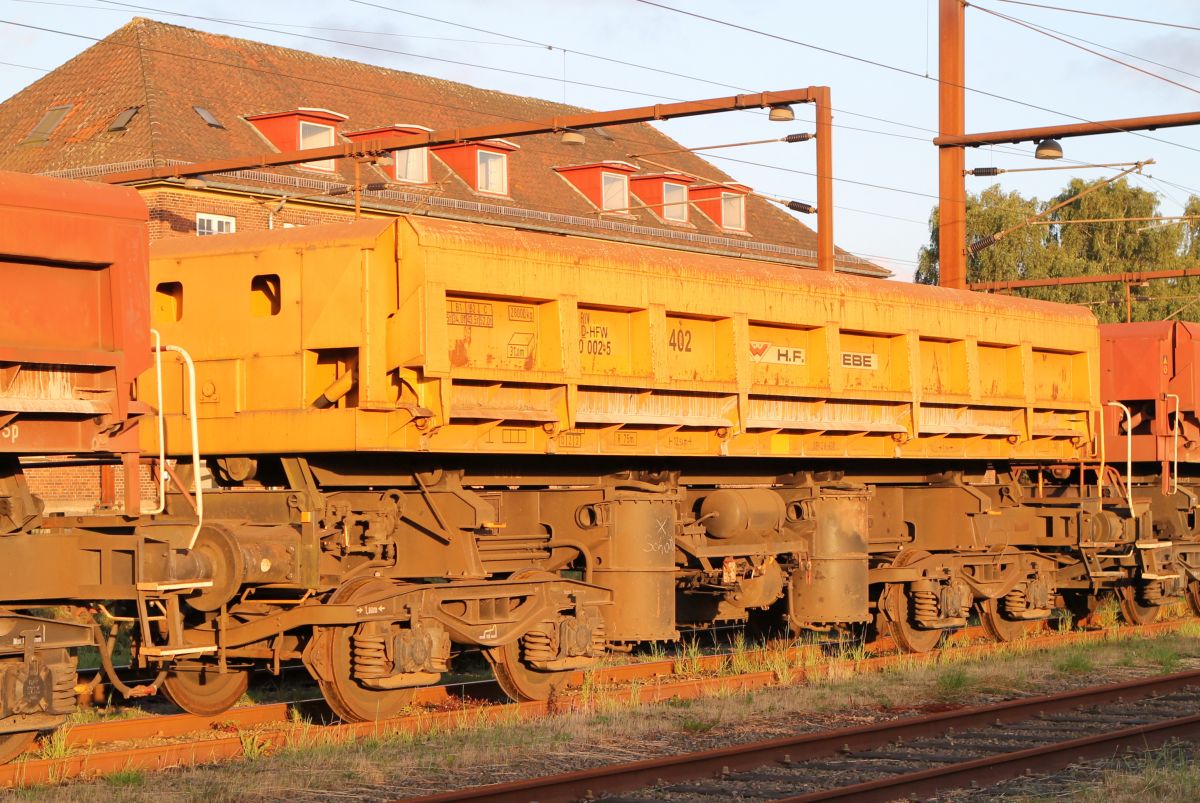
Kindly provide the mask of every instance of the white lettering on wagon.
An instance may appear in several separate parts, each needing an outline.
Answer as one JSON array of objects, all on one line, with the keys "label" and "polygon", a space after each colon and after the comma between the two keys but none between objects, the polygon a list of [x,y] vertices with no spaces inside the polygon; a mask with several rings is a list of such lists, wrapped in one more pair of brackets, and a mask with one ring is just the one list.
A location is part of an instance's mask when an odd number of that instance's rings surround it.
[{"label": "white lettering on wagon", "polygon": [[19,439],[19,427],[16,425],[10,425],[0,428],[0,441],[7,441],[14,443]]},{"label": "white lettering on wagon", "polygon": [[867,370],[876,370],[878,367],[878,355],[874,353],[842,352],[841,364],[843,368]]},{"label": "white lettering on wagon", "polygon": [[802,366],[806,365],[806,353],[804,349],[786,346],[778,346],[768,341],[750,341],[750,354],[752,363],[762,363],[784,365]]}]

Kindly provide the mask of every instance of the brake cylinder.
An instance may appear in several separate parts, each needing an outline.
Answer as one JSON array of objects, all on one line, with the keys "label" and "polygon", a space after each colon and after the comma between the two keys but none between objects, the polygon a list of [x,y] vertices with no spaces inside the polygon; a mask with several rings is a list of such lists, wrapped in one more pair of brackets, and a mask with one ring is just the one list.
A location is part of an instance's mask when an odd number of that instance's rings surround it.
[{"label": "brake cylinder", "polygon": [[596,553],[597,562],[593,575],[594,583],[613,590],[614,604],[603,608],[606,638],[611,641],[665,640],[675,638],[675,554],[676,502],[659,494],[622,493],[590,507],[596,524],[609,527],[609,537]]}]

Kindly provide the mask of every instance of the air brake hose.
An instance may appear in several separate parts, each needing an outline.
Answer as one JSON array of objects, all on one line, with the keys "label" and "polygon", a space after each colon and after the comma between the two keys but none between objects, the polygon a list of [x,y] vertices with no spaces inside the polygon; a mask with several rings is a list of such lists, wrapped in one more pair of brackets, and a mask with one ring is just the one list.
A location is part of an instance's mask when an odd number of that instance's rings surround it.
[{"label": "air brake hose", "polygon": [[154,696],[167,677],[168,669],[161,670],[153,682],[149,685],[129,686],[120,680],[112,663],[112,651],[115,646],[117,625],[113,624],[108,637],[102,636],[99,628],[95,628],[96,639],[102,667],[112,686],[126,698]]}]

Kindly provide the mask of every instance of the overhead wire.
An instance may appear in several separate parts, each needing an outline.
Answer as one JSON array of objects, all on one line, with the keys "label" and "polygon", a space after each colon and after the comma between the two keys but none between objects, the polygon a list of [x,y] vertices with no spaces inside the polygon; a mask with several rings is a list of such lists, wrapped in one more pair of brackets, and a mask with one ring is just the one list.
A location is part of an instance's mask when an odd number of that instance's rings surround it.
[{"label": "overhead wire", "polygon": [[1200,89],[1193,87],[1145,69],[1092,49],[1055,34],[1032,23],[987,8],[976,3],[968,3],[969,7],[1035,32],[1059,42],[1112,62],[1145,75],[1162,81],[1193,93],[1200,94]]},{"label": "overhead wire", "polygon": [[1200,31],[1200,26],[1154,20],[1072,8],[1056,6],[1032,2],[1025,0],[994,0],[994,1],[1048,10],[1071,13],[1081,15],[1105,18],[1116,20],[1193,31]]},{"label": "overhead wire", "polygon": [[[555,76],[549,76],[515,70],[461,62],[454,60],[416,54],[352,42],[345,42],[338,40],[293,33],[294,32],[276,30],[269,28],[259,27],[253,23],[231,22],[225,19],[168,11],[145,6],[141,6],[130,3],[113,2],[115,0],[101,0],[107,4],[153,12],[202,20],[224,24],[233,24],[242,27],[248,27],[279,34],[297,36],[337,44],[354,47],[360,47],[364,49],[381,51],[420,58],[426,58],[437,61],[444,61],[455,64],[483,69],[489,69],[522,76],[554,81],[563,81],[563,77]],[[739,88],[733,85],[720,82],[697,78],[693,76],[686,76],[666,70],[637,64],[590,53],[571,50],[572,52],[589,57],[662,73],[675,76],[689,78],[720,86]],[[521,40],[521,38],[485,29],[453,23],[422,15],[402,11],[398,9],[389,9],[397,12],[441,22],[466,28],[487,34],[509,38],[540,47],[544,46],[551,49],[569,50],[553,45],[546,45],[529,40]],[[900,188],[849,179],[835,179],[841,182],[876,189],[893,192],[897,192],[941,200],[938,195]],[[715,157],[711,158],[723,158],[729,161],[770,169],[807,175],[816,175],[810,171],[806,171],[758,162],[736,159],[729,157]],[[862,117],[866,119],[874,119],[889,124],[912,128],[918,130],[928,131],[932,132],[932,129],[885,118],[864,114],[842,109],[841,113]],[[611,91],[624,92],[659,98],[664,98],[665,96],[618,87],[614,87],[577,81],[569,81],[573,84]],[[868,133],[894,137],[907,140],[925,142],[924,138],[905,135],[894,132],[888,132],[843,125],[837,127]],[[51,29],[40,28],[36,26],[29,26],[6,20],[0,20],[0,22],[5,22],[23,27],[27,27],[39,30],[49,30],[50,32],[87,39],[98,42],[105,41],[95,38],[64,31],[58,31]],[[915,223],[922,223],[924,222],[888,215],[882,213],[844,207],[839,207],[849,211],[889,218]],[[362,5],[375,6],[379,8],[390,8],[374,3],[370,3],[359,0],[350,0]],[[869,60],[864,61],[892,69],[889,65]],[[249,69],[243,65],[226,64],[225,66]],[[670,7],[648,2],[646,4],[670,9]],[[503,119],[521,119],[497,115],[491,115]],[[1017,155],[1028,157],[1024,152],[1011,151]],[[298,78],[302,80],[313,80],[306,77],[296,76],[287,77]],[[462,108],[452,106],[448,104],[437,104],[449,108]],[[400,98],[405,97],[389,93],[376,93],[385,94]],[[1018,103],[1023,103],[1009,98],[1000,98]],[[623,140],[630,141],[629,137],[616,137]],[[333,29],[354,32],[354,29]],[[216,63],[221,63],[214,60],[204,59]],[[918,74],[912,73],[918,77],[925,77]],[[191,56],[182,56],[186,58],[196,58]],[[903,72],[903,68],[894,68]],[[307,26],[313,30],[315,26]],[[480,110],[472,109],[471,111],[477,112]],[[264,70],[258,70],[262,72],[271,72]],[[639,2],[646,2],[646,0],[639,0]],[[991,94],[985,92],[982,94]],[[855,58],[851,56],[846,57]]]},{"label": "overhead wire", "polygon": [[803,47],[905,75],[941,84],[946,83],[972,93],[1091,124],[1104,124],[1114,132],[1124,133],[1187,150],[1200,153],[1200,148],[1148,135],[1138,131],[1131,131],[1059,110],[1005,96],[997,93],[965,85],[948,82],[909,69],[802,41],[679,8],[651,0],[633,0],[636,2],[756,35]]},{"label": "overhead wire", "polygon": [[[481,44],[502,47],[516,47],[529,48],[538,46],[524,44],[420,35],[387,31],[339,27],[311,24],[303,24],[268,21],[236,19],[221,17],[213,20],[228,23],[239,23],[308,29],[341,33],[351,33],[380,36],[471,44]],[[87,4],[62,2],[58,0],[11,0],[9,1],[33,5],[120,13],[123,9]],[[181,12],[160,11],[155,13],[182,16],[189,16]]]}]

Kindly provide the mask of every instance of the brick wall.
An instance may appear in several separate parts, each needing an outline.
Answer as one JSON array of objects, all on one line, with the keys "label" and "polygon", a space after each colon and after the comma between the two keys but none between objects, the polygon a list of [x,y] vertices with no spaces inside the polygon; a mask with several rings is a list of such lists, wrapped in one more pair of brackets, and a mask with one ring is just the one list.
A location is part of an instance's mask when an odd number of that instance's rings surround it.
[{"label": "brick wall", "polygon": [[150,210],[150,240],[181,236],[196,236],[196,213],[221,215],[235,218],[237,232],[261,231],[290,225],[299,226],[349,222],[354,220],[353,209],[306,206],[304,201],[288,201],[279,212],[271,212],[281,199],[277,196],[269,196],[259,199],[204,190],[149,189],[141,193]]},{"label": "brick wall", "polygon": [[[99,509],[101,498],[101,468],[96,465],[79,465],[81,466],[25,467],[25,474],[31,491],[43,500],[47,512],[86,513]],[[141,466],[139,473],[140,496],[143,501],[143,508],[153,507],[157,501],[157,485],[148,466]],[[124,473],[117,465],[114,469],[115,491],[114,497],[117,508],[122,508],[125,490]]]}]

